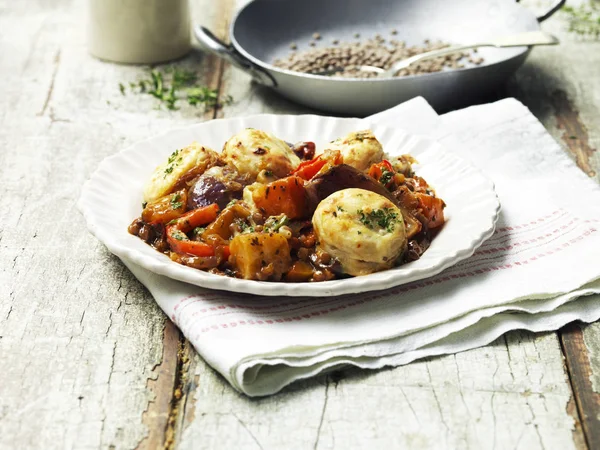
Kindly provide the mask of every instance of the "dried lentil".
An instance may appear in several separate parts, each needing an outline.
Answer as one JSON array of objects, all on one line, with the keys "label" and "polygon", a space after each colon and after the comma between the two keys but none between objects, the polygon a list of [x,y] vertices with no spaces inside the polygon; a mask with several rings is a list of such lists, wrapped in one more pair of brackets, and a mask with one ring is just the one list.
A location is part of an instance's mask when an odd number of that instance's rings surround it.
[{"label": "dried lentil", "polygon": [[[365,42],[341,42],[337,39],[333,41],[334,47],[319,47],[297,52],[290,53],[287,58],[274,60],[274,65],[284,69],[306,73],[319,73],[327,71],[337,71],[331,76],[351,78],[368,78],[378,76],[373,73],[360,71],[360,65],[370,65],[388,69],[396,62],[424,52],[443,48],[449,45],[445,43],[425,40],[423,46],[406,46],[406,42],[393,39],[387,41],[379,34]],[[436,72],[448,68],[452,69],[464,67],[463,61],[467,61],[472,64],[479,65],[483,62],[483,58],[478,58],[467,52],[460,52],[422,61],[398,72],[397,76],[402,76]],[[316,47],[316,41],[310,41],[310,47]],[[354,37],[360,37],[360,33],[356,33]],[[314,37],[321,35],[315,32]]]}]

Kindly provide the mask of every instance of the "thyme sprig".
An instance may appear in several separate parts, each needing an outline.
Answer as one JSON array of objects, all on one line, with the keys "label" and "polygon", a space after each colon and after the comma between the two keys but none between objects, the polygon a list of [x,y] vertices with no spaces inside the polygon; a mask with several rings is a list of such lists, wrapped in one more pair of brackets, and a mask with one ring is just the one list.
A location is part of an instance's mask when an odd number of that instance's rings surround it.
[{"label": "thyme sprig", "polygon": [[210,108],[232,103],[232,97],[228,95],[219,101],[219,94],[217,89],[213,89],[199,84],[197,72],[173,66],[169,66],[159,69],[149,69],[145,77],[135,82],[130,82],[127,87],[124,83],[119,83],[119,90],[123,96],[128,92],[136,94],[147,94],[159,100],[159,106],[163,106],[170,110],[179,110],[178,101],[186,101],[190,106]]},{"label": "thyme sprig", "polygon": [[569,16],[569,31],[583,36],[592,37],[597,39],[600,38],[600,7],[594,5],[592,1],[587,4],[582,4],[577,7],[565,6],[561,9]]}]

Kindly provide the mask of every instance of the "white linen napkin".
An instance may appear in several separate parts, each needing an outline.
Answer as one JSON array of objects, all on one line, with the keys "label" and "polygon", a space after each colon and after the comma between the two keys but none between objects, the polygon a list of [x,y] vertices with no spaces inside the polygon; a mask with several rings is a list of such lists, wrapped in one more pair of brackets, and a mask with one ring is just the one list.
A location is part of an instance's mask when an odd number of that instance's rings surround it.
[{"label": "white linen napkin", "polygon": [[416,99],[369,118],[413,132],[428,133],[447,147],[483,170],[494,180],[503,208],[495,234],[470,258],[434,277],[385,291],[326,298],[270,298],[207,290],[156,275],[127,261],[123,262],[149,290],[166,314],[175,322],[205,360],[228,380],[234,388],[250,396],[272,395],[291,382],[348,364],[368,368],[405,364],[419,358],[462,351],[487,344],[509,330],[524,329],[535,331],[552,330],[574,320],[590,322],[600,319],[600,290],[600,188],[577,168],[529,111],[514,98],[438,116],[423,99]]}]

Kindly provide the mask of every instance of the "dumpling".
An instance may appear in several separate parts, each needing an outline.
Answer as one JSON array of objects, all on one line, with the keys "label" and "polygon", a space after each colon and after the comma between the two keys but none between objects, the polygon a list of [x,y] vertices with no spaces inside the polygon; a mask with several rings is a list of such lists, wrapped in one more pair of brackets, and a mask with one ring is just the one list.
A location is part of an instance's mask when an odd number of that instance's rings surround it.
[{"label": "dumpling", "polygon": [[343,138],[340,138],[326,145],[324,150],[339,150],[342,154],[344,163],[354,167],[359,170],[364,171],[368,170],[373,163],[380,162],[384,157],[383,148],[381,144],[376,138],[371,130],[364,130],[350,133]]},{"label": "dumpling", "polygon": [[270,171],[278,178],[286,176],[299,165],[300,160],[285,142],[269,133],[257,129],[247,128],[229,139],[224,145],[222,156],[225,161],[235,167],[240,174],[248,174],[254,181],[262,170]]},{"label": "dumpling", "polygon": [[335,192],[320,202],[313,216],[312,222],[319,246],[339,261],[345,273],[355,276],[364,275],[391,268],[407,247],[407,239],[402,214],[399,208],[387,198],[367,190],[351,188]]},{"label": "dumpling", "polygon": [[170,193],[182,175],[187,174],[191,169],[196,169],[194,175],[199,175],[218,160],[218,154],[214,151],[195,142],[190,145],[182,149],[178,149],[173,152],[164,163],[157,167],[144,188],[143,195],[144,201],[150,202]]}]

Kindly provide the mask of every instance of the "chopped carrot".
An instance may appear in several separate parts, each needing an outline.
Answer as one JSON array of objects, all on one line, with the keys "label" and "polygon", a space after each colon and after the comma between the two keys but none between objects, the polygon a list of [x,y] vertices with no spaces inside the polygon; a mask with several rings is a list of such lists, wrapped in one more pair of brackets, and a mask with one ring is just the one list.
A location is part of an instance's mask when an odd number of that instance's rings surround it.
[{"label": "chopped carrot", "polygon": [[189,240],[186,234],[179,230],[175,225],[167,226],[166,232],[167,240],[172,250],[177,253],[206,257],[207,256],[214,256],[216,250],[211,246],[202,242]]},{"label": "chopped carrot", "polygon": [[180,230],[184,233],[188,233],[195,228],[212,222],[216,219],[219,212],[218,204],[214,203],[208,206],[192,210],[178,218],[174,223],[177,227]]},{"label": "chopped carrot", "polygon": [[230,248],[227,244],[227,246],[223,246],[221,247],[223,252],[223,259],[226,261],[229,257],[231,254]]},{"label": "chopped carrot", "polygon": [[304,186],[304,180],[297,176],[290,176],[262,186],[253,191],[253,200],[257,207],[264,213],[269,216],[274,216],[284,214],[290,219],[296,219],[304,217],[307,213],[306,194]]},{"label": "chopped carrot", "polygon": [[419,193],[415,193],[419,201],[419,205],[423,215],[427,218],[428,222],[427,225],[429,229],[437,228],[443,225],[445,221],[443,211],[445,204],[442,199],[430,195]]},{"label": "chopped carrot", "polygon": [[217,204],[212,204],[208,206],[190,211],[167,225],[166,232],[167,241],[174,252],[179,253],[205,257],[215,255],[215,248],[212,246],[203,242],[195,241],[190,240],[186,234],[195,228],[209,223],[215,220],[218,214],[219,208]]}]

